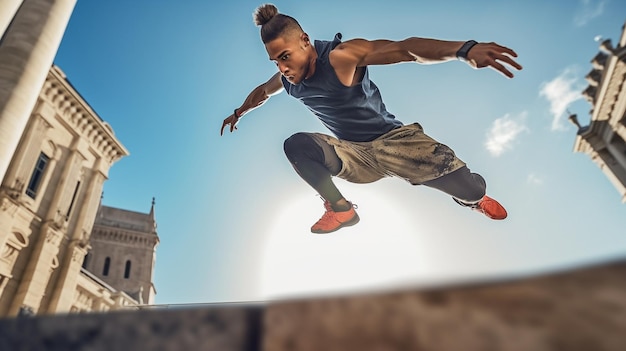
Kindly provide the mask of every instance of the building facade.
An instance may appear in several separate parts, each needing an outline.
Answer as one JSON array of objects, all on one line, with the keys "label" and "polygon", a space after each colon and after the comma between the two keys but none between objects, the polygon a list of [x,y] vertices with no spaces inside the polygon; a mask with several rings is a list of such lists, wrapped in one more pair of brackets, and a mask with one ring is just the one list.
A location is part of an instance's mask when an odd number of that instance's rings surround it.
[{"label": "building facade", "polygon": [[[102,285],[88,275],[82,276],[81,269],[84,258],[90,247],[90,235],[100,203],[100,195],[110,167],[128,152],[116,138],[110,126],[101,120],[69,83],[61,70],[54,65],[50,70],[0,187],[0,244],[2,248],[0,255],[0,316],[12,316],[22,313],[53,313],[87,309],[83,306],[77,307],[77,301],[85,300],[86,292],[95,289],[86,285]],[[120,294],[120,300],[109,306],[93,304],[93,309],[115,308],[115,303],[122,305],[134,304],[132,298]],[[114,296],[117,291],[111,289],[110,294]]]},{"label": "building facade", "polygon": [[585,77],[589,83],[583,94],[592,106],[590,123],[586,126],[581,126],[575,115],[570,116],[570,121],[578,127],[577,135],[573,151],[587,154],[602,171],[615,187],[620,195],[622,202],[626,202],[626,60],[626,23],[622,28],[622,32],[618,44],[614,47],[609,39],[602,42],[598,53],[592,60],[593,70]]},{"label": "building facade", "polygon": [[[154,205],[148,215],[101,206],[100,195],[110,167],[129,153],[115,136],[111,127],[98,116],[68,81],[61,69],[52,64],[77,0],[1,0],[0,5],[0,317],[30,314],[69,312],[102,311],[131,307],[153,302],[155,292],[152,279],[157,241]],[[125,260],[126,266],[121,279],[90,272],[85,258],[88,252],[95,262],[101,257]],[[97,214],[98,222],[92,235]]]},{"label": "building facade", "polygon": [[85,259],[83,267],[103,281],[114,287],[127,293],[141,304],[153,304],[156,292],[153,282],[153,276],[156,257],[156,249],[159,239],[156,231],[157,227],[154,212],[154,199],[150,212],[147,214],[104,206],[99,207],[90,240],[91,250]]}]

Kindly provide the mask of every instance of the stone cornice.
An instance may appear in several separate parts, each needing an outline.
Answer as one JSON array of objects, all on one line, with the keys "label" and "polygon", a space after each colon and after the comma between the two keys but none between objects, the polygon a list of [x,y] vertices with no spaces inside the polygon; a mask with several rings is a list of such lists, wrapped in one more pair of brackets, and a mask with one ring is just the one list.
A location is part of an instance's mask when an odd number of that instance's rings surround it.
[{"label": "stone cornice", "polygon": [[53,106],[57,112],[65,121],[69,125],[80,135],[90,142],[93,147],[111,164],[123,157],[129,155],[128,151],[116,138],[111,127],[99,117],[81,96],[76,91],[67,80],[65,74],[56,66],[52,66],[47,77],[43,87],[41,97]]},{"label": "stone cornice", "polygon": [[624,88],[624,74],[626,74],[626,65],[624,62],[613,56],[608,60],[603,79],[599,86],[596,95],[597,98],[591,120],[593,121],[610,120],[618,99],[623,95],[622,91]]},{"label": "stone cornice", "polygon": [[149,233],[139,232],[135,232],[119,228],[114,228],[107,226],[94,225],[92,230],[91,239],[98,239],[129,244],[135,246],[141,246],[153,249],[157,246],[160,241],[157,235]]},{"label": "stone cornice", "polygon": [[592,61],[594,65],[594,69],[587,78],[591,78],[595,73],[595,78],[601,78],[595,84],[591,84],[584,93],[589,94],[590,101],[594,106],[591,115],[591,121],[598,121],[616,119],[621,119],[623,116],[613,116],[614,113],[623,113],[620,109],[614,110],[618,104],[619,100],[624,98],[625,81],[624,77],[626,74],[626,27],[622,27],[623,30],[617,47],[615,48],[610,44],[610,40],[605,40],[600,46],[600,51]]}]

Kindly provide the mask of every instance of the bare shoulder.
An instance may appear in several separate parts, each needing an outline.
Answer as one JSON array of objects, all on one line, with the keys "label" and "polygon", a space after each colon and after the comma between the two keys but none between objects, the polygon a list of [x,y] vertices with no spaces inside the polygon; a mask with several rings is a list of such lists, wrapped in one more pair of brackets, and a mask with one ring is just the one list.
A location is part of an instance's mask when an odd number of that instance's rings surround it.
[{"label": "bare shoulder", "polygon": [[370,64],[379,64],[379,60],[375,59],[382,52],[394,49],[394,41],[384,39],[370,40],[358,38],[347,41],[340,44],[331,52],[331,56],[335,56],[333,59],[337,62],[348,62],[357,66],[366,66]]},{"label": "bare shoulder", "polygon": [[329,57],[332,65],[336,68],[342,66],[346,66],[352,68],[356,67],[362,60],[371,50],[371,43],[369,40],[357,38],[346,41],[339,44],[330,52]]},{"label": "bare shoulder", "polygon": [[372,46],[372,41],[365,39],[358,38],[346,41],[339,44],[331,51],[331,54],[340,55],[346,55],[359,56],[366,52],[370,50]]}]

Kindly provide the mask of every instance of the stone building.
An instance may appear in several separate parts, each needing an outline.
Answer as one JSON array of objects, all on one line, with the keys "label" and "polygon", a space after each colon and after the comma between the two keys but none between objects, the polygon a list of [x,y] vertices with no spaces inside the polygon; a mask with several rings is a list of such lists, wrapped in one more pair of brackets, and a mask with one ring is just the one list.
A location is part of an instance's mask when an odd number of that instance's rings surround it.
[{"label": "stone building", "polygon": [[153,200],[150,212],[146,214],[104,206],[99,208],[90,240],[91,249],[82,266],[110,285],[127,293],[141,304],[153,304],[156,292],[153,282],[153,276],[155,261],[155,251],[159,241],[156,231],[156,225]]},{"label": "stone building", "polygon": [[616,47],[612,46],[610,38],[600,44],[600,50],[592,61],[593,69],[586,77],[589,83],[583,94],[592,106],[590,123],[586,126],[581,126],[575,115],[570,116],[570,121],[579,127],[573,151],[588,154],[615,187],[621,196],[622,202],[626,202],[626,88],[625,84],[626,76],[626,24],[622,29],[621,37]]},{"label": "stone building", "polygon": [[0,243],[2,247],[0,254],[0,316],[10,316],[22,313],[51,313],[75,311],[103,311],[138,304],[138,299],[132,297],[117,286],[107,283],[82,267],[84,258],[90,248],[90,236],[96,215],[100,209],[100,195],[110,167],[128,152],[116,138],[108,124],[101,120],[69,83],[61,70],[54,65],[49,73],[16,151],[10,163],[0,189]]},{"label": "stone building", "polygon": [[[92,256],[116,257],[116,252],[124,252],[129,263],[127,282],[107,281],[83,267],[85,255],[90,251],[96,214],[125,211],[100,206],[100,195],[110,167],[129,153],[115,136],[111,127],[99,117],[68,81],[61,70],[52,63],[77,0],[1,0],[0,5],[0,317],[30,314],[116,310],[153,302],[152,275],[157,238],[153,209],[145,233],[133,232],[130,242],[128,231],[122,236],[114,236],[107,246],[101,247],[99,228],[94,236]],[[123,227],[126,222],[119,218],[106,225]]]}]

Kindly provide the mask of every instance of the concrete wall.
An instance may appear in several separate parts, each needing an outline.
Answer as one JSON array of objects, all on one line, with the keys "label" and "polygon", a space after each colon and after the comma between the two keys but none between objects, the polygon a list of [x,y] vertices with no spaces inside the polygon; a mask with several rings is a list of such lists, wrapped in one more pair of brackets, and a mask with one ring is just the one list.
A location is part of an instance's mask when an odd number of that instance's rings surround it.
[{"label": "concrete wall", "polygon": [[362,351],[429,350],[481,350],[531,350],[535,351],[552,350],[626,350],[626,260],[571,271],[524,279],[418,291],[409,289],[394,292],[270,302],[263,305],[226,305],[200,306],[184,309],[159,309],[98,314],[56,316],[0,320],[0,350],[221,350],[315,351],[354,350]]},{"label": "concrete wall", "polygon": [[391,293],[285,302],[272,305],[266,310],[264,342],[266,350],[278,351],[349,350],[370,351],[403,350],[462,351],[562,350],[573,351],[626,350],[626,262],[622,262],[578,271],[515,281],[424,291],[402,291]]},{"label": "concrete wall", "polygon": [[0,320],[0,350],[31,351],[71,351],[78,350],[101,351],[120,351],[124,350],[143,351],[153,350],[168,351],[188,350],[243,351],[259,350],[262,311],[258,306],[220,305],[195,308],[163,309],[132,311],[118,311],[105,314],[79,314],[32,317],[18,317],[14,319]]}]

